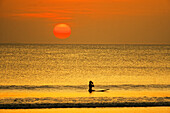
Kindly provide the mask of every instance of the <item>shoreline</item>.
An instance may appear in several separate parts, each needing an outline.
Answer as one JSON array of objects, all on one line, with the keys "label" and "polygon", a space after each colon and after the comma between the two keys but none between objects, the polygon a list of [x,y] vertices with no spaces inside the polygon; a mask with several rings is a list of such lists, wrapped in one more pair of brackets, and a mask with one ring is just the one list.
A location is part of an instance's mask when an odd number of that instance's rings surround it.
[{"label": "shoreline", "polygon": [[133,102],[126,102],[122,103],[44,103],[38,104],[40,103],[32,104],[0,104],[0,109],[35,109],[39,108],[37,109],[48,108],[92,108],[109,107],[155,107],[166,106],[170,106],[170,102],[143,102],[139,103]]}]

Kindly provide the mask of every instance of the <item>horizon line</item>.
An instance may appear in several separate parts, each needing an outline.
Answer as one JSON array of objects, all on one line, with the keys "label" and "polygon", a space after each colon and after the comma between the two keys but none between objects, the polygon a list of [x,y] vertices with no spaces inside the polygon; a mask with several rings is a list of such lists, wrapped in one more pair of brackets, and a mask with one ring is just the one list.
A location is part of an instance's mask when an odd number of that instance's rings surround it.
[{"label": "horizon line", "polygon": [[69,43],[1,43],[0,41],[0,44],[19,44],[34,45],[170,45],[170,42],[169,44],[167,43],[123,43],[125,44],[121,43],[71,43],[73,44]]}]

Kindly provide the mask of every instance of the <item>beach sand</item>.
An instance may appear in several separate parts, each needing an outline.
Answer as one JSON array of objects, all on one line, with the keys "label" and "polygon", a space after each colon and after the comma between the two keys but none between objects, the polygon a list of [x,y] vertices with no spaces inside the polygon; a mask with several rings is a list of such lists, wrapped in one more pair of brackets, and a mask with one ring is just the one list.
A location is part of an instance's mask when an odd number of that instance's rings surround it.
[{"label": "beach sand", "polygon": [[130,107],[126,108],[128,107],[124,107],[122,108],[118,107],[116,108],[63,108],[47,109],[14,109],[14,110],[12,109],[8,110],[2,109],[1,108],[0,113],[170,113],[170,107]]}]

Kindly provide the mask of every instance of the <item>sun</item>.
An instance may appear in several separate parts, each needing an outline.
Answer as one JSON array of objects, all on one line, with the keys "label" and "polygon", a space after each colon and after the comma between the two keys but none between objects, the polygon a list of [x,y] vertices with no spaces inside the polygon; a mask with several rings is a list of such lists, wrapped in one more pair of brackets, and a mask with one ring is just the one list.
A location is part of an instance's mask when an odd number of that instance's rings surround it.
[{"label": "sun", "polygon": [[55,25],[54,29],[53,30],[54,35],[58,38],[60,39],[64,39],[68,38],[71,34],[71,29],[69,25],[63,23]]}]

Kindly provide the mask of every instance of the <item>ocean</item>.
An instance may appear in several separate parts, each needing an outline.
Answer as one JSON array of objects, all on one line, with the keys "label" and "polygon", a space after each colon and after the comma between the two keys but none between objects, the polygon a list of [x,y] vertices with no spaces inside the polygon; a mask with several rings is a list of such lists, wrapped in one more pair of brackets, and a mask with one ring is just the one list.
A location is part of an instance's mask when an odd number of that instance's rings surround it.
[{"label": "ocean", "polygon": [[[37,108],[35,109],[44,108],[67,108],[112,107],[140,107],[163,106],[170,106],[170,45],[120,45],[88,44],[23,44],[0,44],[0,109],[26,109]],[[90,80],[94,82],[94,89],[110,89],[103,92],[96,92],[88,93],[88,84]]]}]

